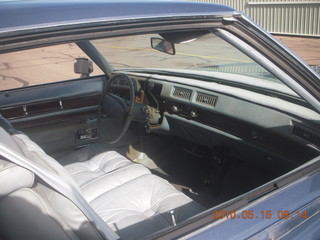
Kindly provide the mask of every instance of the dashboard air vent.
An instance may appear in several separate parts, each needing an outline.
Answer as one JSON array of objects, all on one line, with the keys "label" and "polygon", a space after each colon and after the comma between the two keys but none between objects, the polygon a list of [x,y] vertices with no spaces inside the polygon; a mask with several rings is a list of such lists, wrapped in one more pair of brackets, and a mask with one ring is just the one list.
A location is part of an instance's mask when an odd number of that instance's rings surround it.
[{"label": "dashboard air vent", "polygon": [[292,133],[296,136],[305,141],[314,145],[318,147],[320,147],[320,135],[319,135],[315,133],[311,130],[307,129],[296,124],[293,127]]},{"label": "dashboard air vent", "polygon": [[173,96],[184,99],[190,100],[191,94],[192,94],[192,90],[188,89],[186,89],[175,87],[174,89]]},{"label": "dashboard air vent", "polygon": [[215,106],[216,101],[217,97],[215,96],[205,94],[201,93],[198,93],[196,98],[196,102],[198,102],[205,105],[211,106]]}]

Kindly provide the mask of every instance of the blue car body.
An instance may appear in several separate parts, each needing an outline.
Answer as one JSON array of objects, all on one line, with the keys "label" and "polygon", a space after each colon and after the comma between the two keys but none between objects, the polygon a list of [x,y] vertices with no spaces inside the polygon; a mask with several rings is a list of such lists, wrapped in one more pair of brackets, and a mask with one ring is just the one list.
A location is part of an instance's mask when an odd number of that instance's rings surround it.
[{"label": "blue car body", "polygon": [[[320,113],[320,80],[318,75],[301,60],[269,34],[242,13],[226,6],[215,4],[175,1],[5,1],[0,3],[0,53],[4,54],[22,50],[72,42],[83,42],[88,40],[147,33],[181,29],[191,31],[208,28],[212,25],[223,30],[232,34],[260,52],[267,60],[276,65],[290,78],[286,83],[296,94],[301,96],[312,107],[314,112]],[[159,234],[155,234],[152,239],[281,239],[320,239],[320,164],[319,147],[306,136],[302,140],[313,146],[314,151],[319,153],[307,162],[300,164],[294,169],[246,193],[213,207],[198,215],[190,221]],[[89,55],[107,75],[110,71],[104,61],[97,57],[92,57],[95,52],[84,46]],[[313,126],[315,136],[319,137],[319,123],[316,119]],[[22,101],[32,101],[32,97],[21,96]],[[0,99],[0,104],[6,104],[6,98],[4,94]],[[278,70],[274,70],[274,75],[280,74]]]}]

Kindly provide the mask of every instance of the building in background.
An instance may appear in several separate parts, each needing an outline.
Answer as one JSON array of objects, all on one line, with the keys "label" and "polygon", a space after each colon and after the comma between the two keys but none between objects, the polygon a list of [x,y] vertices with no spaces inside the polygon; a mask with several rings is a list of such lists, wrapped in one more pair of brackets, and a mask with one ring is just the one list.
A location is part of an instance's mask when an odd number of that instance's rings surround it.
[{"label": "building in background", "polygon": [[227,5],[244,12],[256,22],[272,34],[290,35],[316,37],[320,37],[320,0],[192,0],[190,1],[207,2],[212,2]]}]

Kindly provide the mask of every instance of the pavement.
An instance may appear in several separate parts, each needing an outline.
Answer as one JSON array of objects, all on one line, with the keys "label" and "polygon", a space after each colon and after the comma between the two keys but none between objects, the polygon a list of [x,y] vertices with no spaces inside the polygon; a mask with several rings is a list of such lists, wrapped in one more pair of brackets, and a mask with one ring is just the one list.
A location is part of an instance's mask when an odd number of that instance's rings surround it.
[{"label": "pavement", "polygon": [[[29,50],[24,51],[20,53],[0,54],[0,90],[4,90],[12,88],[20,87],[67,79],[78,78],[80,75],[73,72],[73,66],[75,58],[80,57],[86,57],[80,49],[74,44],[64,44],[66,45],[55,46],[44,48]],[[320,75],[320,38],[309,38],[285,36],[274,36],[288,47],[293,52],[309,65],[318,66],[319,72]],[[95,71],[92,75],[102,74],[102,72],[97,66],[93,66]],[[119,56],[119,52],[115,50],[115,54]],[[204,53],[196,53],[199,54],[206,54]]]},{"label": "pavement", "polygon": [[299,37],[283,36],[274,36],[279,40],[285,45],[294,53],[298,56],[305,62],[310,65],[316,65],[320,66],[320,38]]}]

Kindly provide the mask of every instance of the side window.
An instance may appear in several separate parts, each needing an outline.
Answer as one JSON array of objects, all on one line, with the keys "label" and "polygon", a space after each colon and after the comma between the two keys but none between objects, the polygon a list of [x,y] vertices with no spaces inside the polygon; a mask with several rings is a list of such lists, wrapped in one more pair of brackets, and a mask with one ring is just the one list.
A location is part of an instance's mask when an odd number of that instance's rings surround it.
[{"label": "side window", "polygon": [[[74,63],[76,58],[88,58],[84,52],[75,44],[71,43],[72,44],[66,44],[40,48],[11,53],[1,54],[0,57],[0,91],[9,89],[35,85],[52,82],[80,78],[79,74],[74,73]],[[94,64],[93,68],[94,70],[91,76],[102,74],[104,73]]]}]

